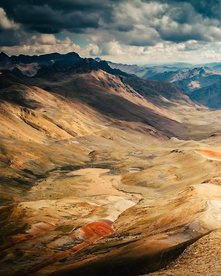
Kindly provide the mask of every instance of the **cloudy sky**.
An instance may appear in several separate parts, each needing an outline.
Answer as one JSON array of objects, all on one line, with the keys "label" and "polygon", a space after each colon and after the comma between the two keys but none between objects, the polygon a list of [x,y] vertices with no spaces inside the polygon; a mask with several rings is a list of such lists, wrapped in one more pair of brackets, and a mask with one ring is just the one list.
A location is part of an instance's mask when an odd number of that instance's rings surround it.
[{"label": "cloudy sky", "polygon": [[74,51],[85,57],[92,57],[99,56],[105,59],[117,62],[145,64],[152,63],[182,62],[199,63],[221,61],[221,0],[152,0],[77,0],[0,0],[0,50],[10,55],[15,54],[40,54],[54,52],[64,53]]}]

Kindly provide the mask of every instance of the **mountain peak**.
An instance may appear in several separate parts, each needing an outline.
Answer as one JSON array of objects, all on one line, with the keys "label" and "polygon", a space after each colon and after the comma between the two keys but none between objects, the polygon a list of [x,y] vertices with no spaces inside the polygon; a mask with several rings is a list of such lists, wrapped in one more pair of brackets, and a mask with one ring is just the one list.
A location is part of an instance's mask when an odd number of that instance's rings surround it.
[{"label": "mountain peak", "polygon": [[97,62],[100,62],[101,60],[101,58],[100,57],[96,57],[94,60]]},{"label": "mountain peak", "polygon": [[68,52],[70,53],[66,53],[65,56],[75,57],[76,59],[76,57],[80,58],[79,54],[78,54],[75,52]]},{"label": "mountain peak", "polygon": [[1,52],[0,55],[0,60],[5,59],[7,58],[8,60],[9,56],[3,52]]}]

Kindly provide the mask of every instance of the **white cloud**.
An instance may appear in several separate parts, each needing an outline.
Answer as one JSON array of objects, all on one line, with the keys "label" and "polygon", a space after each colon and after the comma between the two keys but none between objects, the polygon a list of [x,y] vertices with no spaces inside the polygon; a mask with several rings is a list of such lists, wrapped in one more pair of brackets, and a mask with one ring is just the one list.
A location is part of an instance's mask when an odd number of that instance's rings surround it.
[{"label": "white cloud", "polygon": [[43,54],[56,52],[60,53],[77,52],[83,57],[100,56],[101,52],[100,48],[94,43],[90,43],[84,47],[80,47],[79,45],[75,43],[68,37],[64,39],[58,39],[55,35],[51,34],[34,34],[22,45],[0,47],[0,50],[7,53],[9,55],[27,54],[28,55],[39,55]]},{"label": "white cloud", "polygon": [[83,56],[84,57],[90,57],[99,56],[101,53],[101,51],[99,47],[94,43],[90,43],[85,47],[83,47],[79,49],[79,54]]},{"label": "white cloud", "polygon": [[[170,63],[178,61],[182,62],[193,63],[203,63],[217,61],[221,61],[221,42],[215,42],[211,44],[205,43],[200,43],[193,40],[188,42],[176,43],[162,41],[153,46],[145,47],[122,45],[115,41],[118,46],[118,51],[110,51],[103,54],[102,57],[103,59],[110,60],[117,62],[132,64],[143,64],[166,63]],[[210,48],[213,47],[213,49]]]},{"label": "white cloud", "polygon": [[0,8],[0,28],[5,30],[9,29],[13,29],[17,28],[18,25],[16,24],[12,21],[8,19],[6,13],[3,8]]},{"label": "white cloud", "polygon": [[34,35],[29,39],[22,45],[20,45],[9,47],[1,47],[1,51],[3,51],[9,54],[9,55],[26,54],[33,55],[37,54],[38,55],[48,53],[57,52],[62,53],[73,52],[79,52],[80,50],[80,46],[76,44],[69,38],[68,37],[63,40],[57,39],[54,35],[50,34],[40,34],[38,35]]},{"label": "white cloud", "polygon": [[102,50],[101,54],[104,55],[116,55],[118,56],[124,54],[123,50],[119,42],[114,40],[103,44],[102,46]]},{"label": "white cloud", "polygon": [[53,34],[39,34],[37,35],[33,35],[30,39],[30,43],[32,43],[36,45],[55,45],[59,42]]}]

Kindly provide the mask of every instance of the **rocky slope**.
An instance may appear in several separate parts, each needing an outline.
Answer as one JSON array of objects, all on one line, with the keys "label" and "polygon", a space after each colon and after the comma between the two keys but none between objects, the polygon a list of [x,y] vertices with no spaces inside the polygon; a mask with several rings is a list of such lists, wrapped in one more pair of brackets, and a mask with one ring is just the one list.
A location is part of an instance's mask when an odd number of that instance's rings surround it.
[{"label": "rocky slope", "polygon": [[211,275],[217,276],[221,274],[221,270],[220,259],[221,258],[219,245],[221,236],[220,230],[217,230],[208,235],[205,236],[192,245],[179,257],[177,261],[173,263],[167,268],[159,272],[148,274],[152,276],[163,275],[167,276],[171,275],[187,275],[187,274],[192,276],[197,275],[204,275],[213,276]]}]

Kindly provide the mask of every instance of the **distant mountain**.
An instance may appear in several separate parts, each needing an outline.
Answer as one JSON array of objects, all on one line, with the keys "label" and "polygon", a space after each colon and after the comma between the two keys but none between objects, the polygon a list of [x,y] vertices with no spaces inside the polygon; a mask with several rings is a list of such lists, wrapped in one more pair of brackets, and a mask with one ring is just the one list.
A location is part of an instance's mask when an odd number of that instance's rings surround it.
[{"label": "distant mountain", "polygon": [[64,55],[56,53],[49,54],[37,56],[37,55],[32,56],[24,55],[14,56],[8,57],[6,54],[2,53],[0,55],[0,70],[12,70],[17,69],[24,75],[29,76],[33,76],[37,73],[39,69],[45,66],[50,66],[57,62],[66,63],[70,62],[70,59],[72,62],[76,62],[81,59],[78,54],[74,53],[69,53]]},{"label": "distant mountain", "polygon": [[167,72],[171,72],[175,71],[175,72],[182,69],[187,69],[191,68],[192,65],[184,63],[179,63],[164,65],[154,65],[150,66],[150,65],[139,66],[135,64],[134,65],[122,64],[115,63],[108,61],[107,61],[110,67],[115,69],[119,69],[120,70],[129,73],[127,74],[132,74],[144,79],[149,79],[158,74],[161,74]]},{"label": "distant mountain", "polygon": [[180,87],[184,92],[184,93],[188,94],[197,89],[209,86],[218,82],[221,81],[221,75],[217,73],[210,71],[204,67],[198,67],[193,69],[185,70],[171,71],[158,74],[155,75],[151,77],[151,79],[160,81],[164,81],[173,83]]},{"label": "distant mountain", "polygon": [[209,63],[204,65],[204,67],[211,71],[218,72],[220,73],[221,71],[221,63],[220,62],[217,62],[213,63]]},{"label": "distant mountain", "polygon": [[209,108],[216,109],[220,109],[221,107],[221,81],[200,89],[198,89],[189,94],[190,98],[194,101],[198,103],[202,104],[209,107]]},{"label": "distant mountain", "polygon": [[81,58],[76,52],[70,52],[72,53],[62,54],[56,53],[48,54],[37,56],[38,55],[31,56],[25,55],[13,56],[9,57],[3,53],[0,54],[0,70],[7,70],[14,71],[18,75],[22,74],[25,76],[32,77],[38,74],[38,75],[51,74],[58,71],[66,72],[70,71],[75,72],[87,72],[91,70],[101,69],[109,73],[120,75],[127,76],[128,74],[118,69],[113,69],[109,66],[107,62],[100,60],[95,60],[91,58]]},{"label": "distant mountain", "polygon": [[[133,65],[127,65],[108,62],[109,65],[113,68],[120,68],[121,70],[140,77],[140,78],[133,77],[124,79],[126,82],[143,96],[155,104],[168,105],[170,100],[180,102],[184,101],[185,105],[189,98],[182,98],[181,93],[189,95],[191,100],[195,101],[197,104],[201,104],[211,108],[221,108],[221,75],[218,70],[221,70],[221,64],[217,63],[212,64],[208,64],[204,66],[196,67],[191,68],[191,64],[176,64],[148,67]],[[168,101],[164,103],[162,101],[162,97],[165,97]],[[142,80],[146,79],[146,81]]]},{"label": "distant mountain", "polygon": [[11,65],[10,58],[9,56],[2,52],[0,54],[0,69],[10,69]]},{"label": "distant mountain", "polygon": [[136,77],[132,78],[124,78],[124,81],[128,84],[134,89],[141,95],[153,103],[160,106],[170,106],[176,104],[192,105],[192,103],[189,99],[177,85],[167,82],[144,80]]},{"label": "distant mountain", "polygon": [[125,72],[129,74],[135,75],[142,78],[146,73],[147,72],[147,68],[143,66],[133,65],[122,64],[114,63],[110,61],[107,61],[108,65],[112,68],[114,69],[118,69]]},{"label": "distant mountain", "polygon": [[54,53],[42,55],[37,56],[37,55],[32,56],[24,55],[15,56],[11,56],[10,61],[11,59],[12,64],[17,64],[21,63],[28,64],[33,63],[37,63],[42,66],[43,65],[49,65],[59,61],[67,62],[67,63],[71,60],[76,62],[77,61],[81,59],[79,55],[78,54],[74,52],[69,52],[71,53],[64,54]]},{"label": "distant mountain", "polygon": [[195,68],[187,70],[186,70],[168,71],[154,75],[151,79],[156,80],[158,80],[172,82],[182,81],[183,80],[193,78],[197,76],[198,77],[202,77],[206,75],[206,72],[204,68],[202,67],[199,68]]},{"label": "distant mountain", "polygon": [[[167,82],[172,83],[179,87],[183,93],[189,95],[190,93],[192,99],[198,98],[195,93],[191,93],[194,91],[203,91],[202,95],[206,91],[210,91],[214,86],[215,92],[220,85],[221,79],[221,63],[212,63],[199,66],[195,66],[191,64],[185,63],[178,63],[162,65],[143,66],[122,64],[115,63],[108,61],[109,66],[112,68],[116,68],[129,74],[134,75],[142,79],[153,81]],[[209,104],[208,107],[215,106],[207,101],[204,101],[205,105]],[[199,104],[203,102],[198,99]],[[163,85],[166,87],[166,84]]]}]

